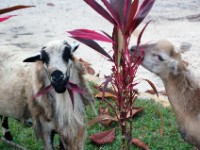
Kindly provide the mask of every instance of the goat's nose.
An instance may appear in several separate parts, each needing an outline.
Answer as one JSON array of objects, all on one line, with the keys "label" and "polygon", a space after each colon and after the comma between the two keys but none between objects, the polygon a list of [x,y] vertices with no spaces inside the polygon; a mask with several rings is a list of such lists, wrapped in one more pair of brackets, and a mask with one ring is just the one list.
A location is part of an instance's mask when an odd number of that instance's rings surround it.
[{"label": "goat's nose", "polygon": [[60,82],[64,80],[64,75],[61,71],[57,70],[56,70],[52,72],[51,77],[53,82]]}]

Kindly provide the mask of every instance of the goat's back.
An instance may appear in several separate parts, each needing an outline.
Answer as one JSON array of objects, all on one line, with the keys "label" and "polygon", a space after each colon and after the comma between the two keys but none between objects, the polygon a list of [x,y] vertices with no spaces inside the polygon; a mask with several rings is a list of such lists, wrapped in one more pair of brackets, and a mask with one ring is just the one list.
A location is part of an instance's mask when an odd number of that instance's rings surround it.
[{"label": "goat's back", "polygon": [[27,97],[29,97],[30,98],[32,93],[31,86],[32,75],[31,71],[30,66],[25,63],[23,63],[23,59],[29,54],[27,54],[23,51],[19,50],[5,49],[1,49],[0,52],[0,73],[1,71],[0,78],[0,115],[2,115],[14,118],[19,120],[24,121],[25,118],[29,118],[30,116],[29,115],[27,101]]}]

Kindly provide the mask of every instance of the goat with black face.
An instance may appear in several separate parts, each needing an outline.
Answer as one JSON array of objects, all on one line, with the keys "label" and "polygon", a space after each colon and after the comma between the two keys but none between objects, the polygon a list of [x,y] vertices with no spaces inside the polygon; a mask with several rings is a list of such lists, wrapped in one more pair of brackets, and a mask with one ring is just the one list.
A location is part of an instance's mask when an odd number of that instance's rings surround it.
[{"label": "goat with black face", "polygon": [[[39,137],[43,140],[45,150],[53,150],[53,140],[52,135],[56,132],[59,136],[64,149],[77,150],[83,150],[84,148],[85,135],[86,131],[85,118],[85,106],[92,103],[94,101],[93,96],[86,81],[84,77],[85,71],[84,67],[81,63],[72,53],[78,48],[77,44],[70,45],[66,42],[62,41],[53,41],[46,45],[46,47],[43,47],[39,54],[28,58],[23,61],[26,62],[36,62],[33,64],[26,64],[31,66],[29,71],[31,75],[29,79],[33,83],[32,87],[33,91],[28,93],[32,93],[31,98],[41,92],[45,91],[44,93],[32,100],[32,98],[29,102],[29,107],[31,111],[31,115],[33,119],[33,123],[36,134]],[[80,88],[82,92],[72,92],[75,85]]]},{"label": "goat with black face", "polygon": [[25,59],[24,62],[32,62],[41,61],[44,63],[44,67],[48,76],[50,83],[54,88],[57,93],[64,93],[66,90],[66,85],[69,80],[70,76],[70,69],[72,64],[71,62],[73,58],[72,56],[72,52],[74,52],[78,47],[78,45],[71,46],[66,42],[64,42],[62,46],[59,47],[58,51],[54,51],[54,47],[48,47],[48,51],[46,48],[47,47],[43,47],[41,51],[41,54]]}]

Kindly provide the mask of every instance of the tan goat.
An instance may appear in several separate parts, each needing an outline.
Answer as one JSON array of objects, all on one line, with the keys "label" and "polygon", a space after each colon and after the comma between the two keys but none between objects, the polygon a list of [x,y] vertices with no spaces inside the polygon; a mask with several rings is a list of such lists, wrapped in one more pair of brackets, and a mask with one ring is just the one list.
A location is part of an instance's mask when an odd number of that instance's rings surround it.
[{"label": "tan goat", "polygon": [[[161,78],[164,84],[166,91],[168,97],[171,105],[175,113],[180,133],[183,139],[200,149],[200,129],[199,131],[200,123],[200,88],[198,82],[192,74],[188,69],[186,64],[181,57],[180,52],[176,52],[173,45],[167,41],[159,41],[159,42],[152,44],[140,46],[145,49],[145,55],[142,64],[143,67],[156,74]],[[182,46],[182,49],[190,49],[190,44]]]}]

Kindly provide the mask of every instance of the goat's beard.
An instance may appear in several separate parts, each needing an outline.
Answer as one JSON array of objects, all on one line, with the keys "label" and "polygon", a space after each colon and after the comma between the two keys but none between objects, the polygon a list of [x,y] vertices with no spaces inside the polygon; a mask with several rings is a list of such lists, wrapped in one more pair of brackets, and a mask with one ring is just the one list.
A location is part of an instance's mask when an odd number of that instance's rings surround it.
[{"label": "goat's beard", "polygon": [[54,88],[57,93],[64,93],[66,90],[66,86],[67,82],[65,81],[61,81],[63,82],[54,83],[56,82],[51,82],[51,84]]}]

